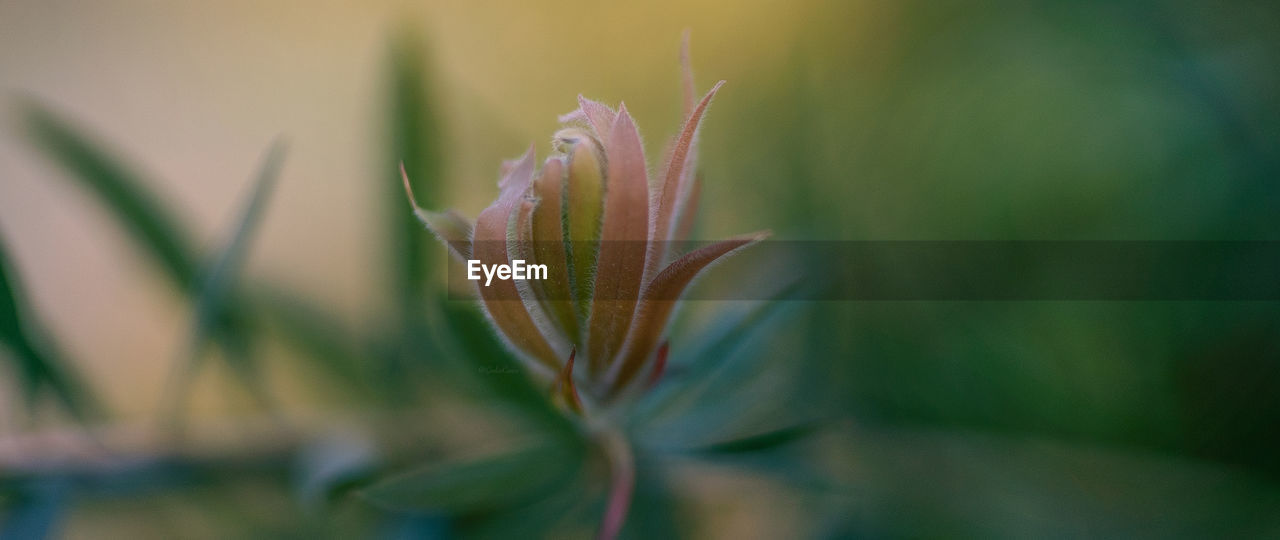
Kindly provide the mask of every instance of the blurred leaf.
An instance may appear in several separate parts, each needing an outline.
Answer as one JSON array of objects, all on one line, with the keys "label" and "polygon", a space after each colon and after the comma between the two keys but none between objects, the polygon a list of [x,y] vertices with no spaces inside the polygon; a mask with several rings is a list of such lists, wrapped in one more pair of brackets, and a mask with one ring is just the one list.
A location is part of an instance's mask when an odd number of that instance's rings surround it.
[{"label": "blurred leaf", "polygon": [[569,481],[579,468],[580,452],[566,447],[543,446],[475,460],[433,465],[384,480],[362,491],[363,496],[376,504],[398,510],[423,511],[441,511],[455,515],[505,509],[540,497],[556,487]]},{"label": "blurred leaf", "polygon": [[[19,109],[24,127],[33,144],[96,196],[146,253],[158,263],[165,274],[184,295],[197,295],[200,278],[198,252],[178,217],[168,212],[165,206],[147,188],[148,183],[127,167],[109,150],[72,124],[33,99],[20,101]],[[238,304],[221,311],[211,335],[224,349],[229,357],[247,357],[252,337],[244,308]]]},{"label": "blurred leaf", "polygon": [[774,430],[710,444],[693,450],[697,453],[712,454],[744,454],[770,450],[788,445],[803,439],[813,434],[820,426],[820,422],[807,422]]},{"label": "blurred leaf", "polygon": [[260,221],[267,202],[278,178],[284,155],[284,144],[277,140],[269,149],[254,185],[243,207],[235,229],[226,246],[217,256],[202,278],[196,299],[193,341],[202,342],[212,331],[224,312],[234,283],[245,262],[252,237]]},{"label": "blurred leaf", "polygon": [[33,405],[40,392],[47,387],[74,417],[81,418],[98,413],[100,408],[88,389],[56,355],[50,352],[54,347],[41,347],[32,332],[36,331],[30,318],[24,321],[25,308],[20,305],[20,291],[16,276],[9,264],[7,250],[0,240],[0,343],[7,351],[0,349],[0,357],[10,358],[15,364],[15,369],[20,376],[22,388],[29,408]]},{"label": "blurred leaf", "polygon": [[[785,290],[774,299],[761,302],[737,314],[717,317],[714,325],[701,333],[684,348],[672,347],[672,359],[663,378],[646,399],[637,405],[636,421],[643,422],[668,411],[681,401],[690,401],[710,392],[711,387],[722,388],[733,388],[733,383],[724,384],[724,372],[729,371],[733,359],[744,350],[744,345],[749,338],[765,332],[768,325],[779,323],[790,310],[792,304],[785,300],[796,292],[793,286]],[[742,366],[733,366],[732,372],[753,375],[752,371]]]},{"label": "blurred leaf", "polygon": [[389,258],[391,292],[407,322],[420,314],[432,267],[432,252],[428,249],[421,225],[407,203],[402,183],[400,164],[422,208],[437,208],[442,156],[439,146],[439,129],[428,87],[429,76],[421,36],[408,31],[391,46],[389,79],[388,144],[391,153],[386,160],[386,175],[383,187],[387,198],[384,211],[388,218]]},{"label": "blurred leaf", "polygon": [[28,136],[38,149],[96,194],[114,215],[178,285],[184,291],[191,290],[196,280],[197,269],[196,250],[178,219],[167,212],[165,208],[146,188],[148,184],[114,157],[114,152],[108,151],[77,128],[34,100],[23,100],[19,107]]},{"label": "blurred leaf", "polygon": [[689,536],[681,531],[687,531],[687,525],[680,521],[677,509],[679,501],[672,490],[660,464],[656,459],[641,454],[637,456],[636,483],[627,520],[619,537],[626,539],[647,539],[652,538],[675,539]]},{"label": "blurred leaf", "polygon": [[577,471],[572,480],[544,493],[530,504],[494,515],[485,516],[457,524],[459,536],[470,538],[558,538],[578,536],[594,529],[600,517],[599,509],[591,501],[592,480],[585,469]]},{"label": "blurred leaf", "polygon": [[246,339],[248,332],[232,332],[217,323],[223,320],[235,281],[244,264],[252,237],[260,221],[267,202],[279,175],[284,155],[284,144],[277,140],[268,150],[251,192],[244,203],[234,231],[225,247],[219,252],[207,271],[202,275],[194,309],[195,315],[188,347],[188,357],[179,369],[186,372],[178,382],[178,392],[184,391],[188,376],[197,365],[202,350],[211,336],[220,335],[226,358],[245,384],[260,400],[265,395],[257,376],[257,368],[252,363],[249,344]]}]

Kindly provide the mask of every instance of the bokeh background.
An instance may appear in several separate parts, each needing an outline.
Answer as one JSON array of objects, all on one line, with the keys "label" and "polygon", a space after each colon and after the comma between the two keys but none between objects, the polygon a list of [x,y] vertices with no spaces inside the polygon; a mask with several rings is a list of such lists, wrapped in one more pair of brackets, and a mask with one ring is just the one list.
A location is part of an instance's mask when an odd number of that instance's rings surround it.
[{"label": "bokeh background", "polygon": [[[185,227],[201,253],[213,253],[227,240],[267,145],[283,135],[289,151],[236,287],[243,297],[300,297],[349,334],[385,335],[409,316],[417,340],[455,331],[445,314],[405,316],[405,303],[439,301],[423,292],[444,283],[442,270],[427,271],[416,298],[388,286],[397,238],[386,226],[408,213],[392,171],[401,158],[428,179],[427,204],[476,215],[494,195],[497,165],[535,142],[540,156],[577,94],[629,106],[654,157],[681,120],[678,53],[682,29],[690,28],[699,89],[727,79],[702,132],[705,191],[700,238],[766,228],[789,240],[1280,240],[1280,10],[1268,2],[1125,1],[1121,2],[557,2],[95,2],[0,0],[0,235],[29,310],[107,412],[87,422],[144,456],[166,446],[130,431],[160,418],[175,365],[185,360],[193,322],[191,297],[176,291],[110,211],[32,133],[31,107],[47,109],[119,158]],[[1273,302],[784,302],[780,312],[713,354],[737,360],[715,375],[727,409],[685,421],[704,433],[759,435],[803,420],[806,435],[713,461],[689,455],[663,461],[664,490],[637,496],[634,535],[647,518],[692,536],[744,537],[1144,535],[1280,536],[1280,307]],[[305,456],[345,456],[379,470],[500,446],[521,429],[483,393],[452,392],[454,368],[409,353],[351,354],[361,374],[391,361],[395,390],[322,364],[276,329],[257,346],[255,376],[270,397],[264,405],[224,362],[205,361],[187,394],[188,452],[209,470],[173,480],[99,474],[72,450],[66,460],[31,468],[32,457],[81,447],[79,423],[50,398],[25,406],[21,376],[0,377],[1,530],[84,537],[320,534],[447,536],[460,530],[452,516],[384,511],[354,496],[316,504]],[[692,304],[673,346],[715,326],[719,312],[754,313],[748,303],[699,301]],[[429,265],[444,265],[443,252],[424,232],[415,239]],[[301,435],[252,445],[279,420]]]}]

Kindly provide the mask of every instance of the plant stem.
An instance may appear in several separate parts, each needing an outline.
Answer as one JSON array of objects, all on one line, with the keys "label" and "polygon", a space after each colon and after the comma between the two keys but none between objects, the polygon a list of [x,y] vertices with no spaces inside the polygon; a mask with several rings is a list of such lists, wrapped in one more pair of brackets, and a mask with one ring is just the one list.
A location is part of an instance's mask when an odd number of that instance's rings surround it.
[{"label": "plant stem", "polygon": [[601,433],[599,439],[609,463],[611,477],[608,498],[603,518],[596,539],[601,540],[614,540],[620,532],[628,514],[635,483],[635,462],[630,444],[622,432],[614,428]]}]

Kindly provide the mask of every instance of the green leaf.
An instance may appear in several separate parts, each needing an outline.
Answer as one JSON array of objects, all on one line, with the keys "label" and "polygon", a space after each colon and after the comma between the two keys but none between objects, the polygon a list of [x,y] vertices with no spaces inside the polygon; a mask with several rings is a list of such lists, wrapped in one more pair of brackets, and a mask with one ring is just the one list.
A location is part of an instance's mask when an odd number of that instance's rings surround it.
[{"label": "green leaf", "polygon": [[585,473],[585,469],[572,475],[570,480],[542,493],[528,504],[484,517],[489,519],[470,519],[455,524],[455,536],[465,538],[561,538],[592,529],[599,523],[600,511],[595,503],[593,495],[599,487],[598,480]]},{"label": "green leaf", "polygon": [[[116,154],[74,125],[33,99],[19,101],[18,109],[24,129],[32,144],[90,192],[94,194],[148,256],[155,261],[172,284],[184,295],[199,295],[198,287],[203,287],[198,252],[178,215],[170,213],[155,195],[147,189],[148,182],[122,162]],[[237,304],[224,309],[210,335],[233,358],[247,357],[253,337],[244,307]]]},{"label": "green leaf", "polygon": [[118,160],[115,155],[77,128],[34,100],[22,100],[18,107],[27,135],[36,147],[98,197],[124,226],[138,244],[148,252],[181,290],[190,291],[196,280],[198,264],[192,242],[179,220],[167,210],[146,188],[148,183]]},{"label": "green leaf", "polygon": [[252,190],[243,206],[235,229],[227,244],[219,253],[202,278],[196,299],[196,320],[193,335],[198,342],[208,336],[221,316],[227,304],[234,283],[245,262],[253,235],[257,228],[268,200],[278,178],[284,155],[284,144],[278,140],[269,148]]},{"label": "green leaf", "polygon": [[[234,230],[226,245],[217,255],[202,277],[196,298],[194,320],[188,344],[188,359],[177,369],[182,370],[174,391],[183,392],[202,352],[210,337],[217,336],[226,354],[226,359],[249,389],[261,400],[265,395],[257,378],[257,369],[252,363],[247,328],[242,329],[218,324],[225,320],[234,285],[247,257],[250,244],[278,178],[284,155],[284,144],[277,140],[268,150],[253,187],[242,208]],[[180,400],[181,393],[173,395]]]},{"label": "green leaf", "polygon": [[796,295],[796,287],[789,287],[770,300],[764,301],[740,313],[717,317],[715,325],[701,332],[686,346],[672,348],[672,358],[659,384],[642,402],[638,403],[634,417],[637,422],[643,423],[671,410],[681,402],[689,403],[717,388],[731,390],[734,386],[725,383],[725,373],[731,369],[739,373],[749,371],[749,366],[734,365],[733,360],[743,351],[746,341],[784,319],[794,306],[788,299]]},{"label": "green leaf", "polygon": [[580,450],[561,447],[540,446],[497,456],[473,460],[432,465],[387,479],[361,491],[361,495],[378,505],[402,511],[438,511],[456,515],[508,509],[534,500],[571,480],[579,470]]},{"label": "green leaf", "polygon": [[625,539],[643,539],[654,538],[675,539],[687,537],[688,524],[682,522],[679,510],[680,502],[678,495],[672,488],[670,480],[657,457],[638,454],[636,465],[637,469],[636,484],[626,522],[619,537]]},{"label": "green leaf", "polygon": [[387,112],[388,146],[391,152],[385,161],[386,171],[384,186],[389,245],[390,293],[400,306],[401,313],[408,321],[419,315],[434,264],[433,258],[416,216],[406,208],[400,165],[423,209],[439,207],[438,189],[442,172],[437,117],[428,89],[428,72],[421,35],[408,31],[391,45],[389,79],[390,107]]},{"label": "green leaf", "polygon": [[675,308],[676,300],[690,283],[711,264],[767,237],[768,232],[759,232],[722,240],[703,247],[686,254],[665,268],[648,283],[634,309],[634,316],[632,325],[615,366],[620,368],[612,372],[612,391],[620,390],[641,369],[656,347],[668,324],[668,320]]},{"label": "green leaf", "polygon": [[822,424],[816,421],[797,424],[783,428],[713,443],[693,450],[694,453],[711,454],[745,454],[766,451],[786,446],[792,443],[803,439],[814,433]]},{"label": "green leaf", "polygon": [[94,397],[70,368],[64,364],[51,346],[42,346],[42,342],[36,335],[37,329],[21,302],[20,290],[16,275],[9,263],[5,245],[0,241],[0,346],[0,358],[8,358],[14,362],[29,408],[44,390],[50,391],[73,416],[82,419],[99,413],[101,409]]}]

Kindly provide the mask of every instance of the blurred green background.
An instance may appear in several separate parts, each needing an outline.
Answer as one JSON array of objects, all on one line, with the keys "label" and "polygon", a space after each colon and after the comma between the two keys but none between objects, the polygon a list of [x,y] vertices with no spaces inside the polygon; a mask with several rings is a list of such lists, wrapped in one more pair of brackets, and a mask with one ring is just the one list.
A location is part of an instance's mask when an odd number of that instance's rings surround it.
[{"label": "blurred green background", "polygon": [[[699,90],[726,78],[701,135],[705,188],[699,238],[771,227],[784,240],[1280,240],[1280,10],[1270,2],[578,2],[555,3],[233,2],[194,4],[0,0],[0,227],[6,272],[23,324],[5,326],[8,356],[0,391],[0,530],[22,537],[439,536],[492,534],[474,510],[394,513],[341,490],[416,463],[501,450],[555,420],[519,382],[487,375],[509,362],[465,303],[441,301],[445,254],[411,219],[394,168],[403,158],[424,206],[476,214],[494,197],[497,166],[532,143],[546,156],[558,115],[573,109],[577,93],[611,103],[624,99],[639,123],[652,162],[681,121],[677,56],[682,28],[690,28]],[[701,374],[702,402],[648,440],[656,448],[693,444],[699,451],[641,457],[641,482],[626,534],[723,537],[972,536],[1280,536],[1280,308],[1273,302],[699,302],[690,303],[672,346],[721,361]],[[178,448],[146,431],[178,403],[186,440]],[[278,178],[263,163],[263,151],[281,135],[286,142]],[[257,213],[244,211],[260,171],[272,193]],[[575,513],[552,506],[505,519],[528,523]],[[148,194],[137,204],[106,188],[114,177]],[[592,528],[569,522],[546,534],[590,535]],[[97,445],[137,460],[103,459]],[[242,225],[253,243],[231,240]]]}]

